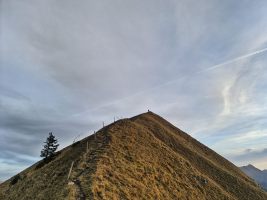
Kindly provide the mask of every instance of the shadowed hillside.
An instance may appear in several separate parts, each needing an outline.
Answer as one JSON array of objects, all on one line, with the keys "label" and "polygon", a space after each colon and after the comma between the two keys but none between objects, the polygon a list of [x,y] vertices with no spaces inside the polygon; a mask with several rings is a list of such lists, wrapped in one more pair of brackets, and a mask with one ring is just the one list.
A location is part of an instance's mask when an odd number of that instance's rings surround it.
[{"label": "shadowed hillside", "polygon": [[[115,199],[145,199],[163,199],[214,200],[233,199],[248,200],[267,200],[267,194],[250,178],[234,165],[196,140],[153,113],[149,112],[129,119],[123,119],[101,129],[96,134],[86,138],[58,152],[56,156],[48,162],[41,161],[0,185],[0,199],[19,199],[23,200],[38,199],[56,200],[65,199],[104,199],[108,200]],[[74,165],[68,181],[67,179],[70,167],[74,160]]]},{"label": "shadowed hillside", "polygon": [[262,187],[264,189],[267,191],[267,170],[260,170],[253,166],[254,165],[249,164],[249,165],[241,167],[240,168],[242,171],[250,177],[252,178],[259,183]]}]

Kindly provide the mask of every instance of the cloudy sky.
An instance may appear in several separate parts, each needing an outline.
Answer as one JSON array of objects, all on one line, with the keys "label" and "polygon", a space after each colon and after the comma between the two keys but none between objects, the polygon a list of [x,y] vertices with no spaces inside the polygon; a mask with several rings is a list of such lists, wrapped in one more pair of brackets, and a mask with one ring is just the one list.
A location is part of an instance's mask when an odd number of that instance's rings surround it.
[{"label": "cloudy sky", "polygon": [[51,130],[56,135],[62,147],[70,144],[77,137],[81,139],[101,127],[103,121],[110,124],[114,117],[129,117],[150,110],[160,115],[227,158],[239,166],[250,163],[261,169],[267,168],[267,2],[263,0],[242,0],[238,1],[226,0],[111,0],[0,0],[0,137],[0,180],[4,180],[37,161],[43,142]]}]

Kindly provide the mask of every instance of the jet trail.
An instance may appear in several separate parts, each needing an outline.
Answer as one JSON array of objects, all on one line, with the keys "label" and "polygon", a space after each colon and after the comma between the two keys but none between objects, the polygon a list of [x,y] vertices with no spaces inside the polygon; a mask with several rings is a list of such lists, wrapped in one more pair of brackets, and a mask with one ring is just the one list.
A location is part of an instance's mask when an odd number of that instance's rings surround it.
[{"label": "jet trail", "polygon": [[201,70],[189,75],[185,75],[180,77],[163,83],[155,86],[138,92],[128,96],[118,99],[115,100],[109,103],[104,104],[94,108],[78,113],[77,113],[72,116],[77,116],[81,114],[85,114],[85,113],[97,110],[101,108],[109,106],[114,105],[128,99],[130,99],[134,97],[148,92],[153,90],[158,89],[165,86],[170,85],[184,78],[190,77],[191,75],[198,74],[216,69],[224,66],[241,60],[247,58],[251,57],[255,55],[260,54],[267,51],[267,48],[263,48],[265,49],[258,50],[251,53],[240,56],[224,62],[212,66]]},{"label": "jet trail", "polygon": [[263,48],[265,49],[258,50],[251,53],[247,54],[234,58],[230,60],[228,60],[219,64],[217,64],[207,68],[201,70],[193,73],[189,75],[185,75],[180,77],[176,79],[171,80],[164,83],[151,88],[149,90],[159,88],[164,86],[169,85],[178,81],[184,78],[190,77],[191,75],[198,74],[209,71],[219,68],[224,66],[241,60],[247,58],[251,57],[255,55],[260,54],[266,51],[267,51],[267,48]]},{"label": "jet trail", "polygon": [[264,52],[267,51],[267,48],[266,48],[259,50],[251,53],[240,56],[230,60],[224,62],[213,66],[209,67],[198,72],[196,73],[199,73],[207,71],[213,70],[217,68],[219,68],[225,65],[230,64],[243,59],[259,54]]}]

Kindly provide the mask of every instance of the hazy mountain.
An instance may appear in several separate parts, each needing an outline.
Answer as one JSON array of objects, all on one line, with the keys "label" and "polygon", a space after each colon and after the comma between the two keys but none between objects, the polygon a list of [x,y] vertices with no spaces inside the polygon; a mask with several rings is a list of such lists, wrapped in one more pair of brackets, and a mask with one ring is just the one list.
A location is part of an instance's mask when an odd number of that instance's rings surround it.
[{"label": "hazy mountain", "polygon": [[261,170],[257,168],[250,164],[249,165],[241,167],[239,168],[250,177],[254,179],[256,181],[267,191],[267,170]]},{"label": "hazy mountain", "polygon": [[[73,199],[103,199],[108,200],[122,199],[126,200],[138,199],[155,200],[153,199],[172,200],[176,199],[183,200],[187,199],[194,200],[267,200],[267,195],[252,179],[247,176],[237,167],[227,160],[160,117],[150,112],[132,118],[120,120],[103,128],[96,133],[59,151],[55,157],[49,162],[40,161],[7,181],[0,185],[0,194],[2,199],[13,200],[37,200],[45,199],[50,200]],[[74,164],[68,181],[67,179],[72,161]]]}]

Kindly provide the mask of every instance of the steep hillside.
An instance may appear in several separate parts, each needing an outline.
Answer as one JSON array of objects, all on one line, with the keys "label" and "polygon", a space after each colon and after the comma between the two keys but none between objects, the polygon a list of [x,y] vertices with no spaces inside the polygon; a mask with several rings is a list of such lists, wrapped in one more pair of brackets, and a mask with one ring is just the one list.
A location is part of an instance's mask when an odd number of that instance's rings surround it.
[{"label": "steep hillside", "polygon": [[262,170],[258,169],[252,165],[248,165],[246,166],[240,167],[241,170],[250,177],[252,178],[258,183],[267,191],[267,170]]},{"label": "steep hillside", "polygon": [[[250,178],[245,175],[241,170],[219,155],[152,112],[150,112],[128,119],[120,120],[100,130],[95,134],[80,141],[62,150],[48,164],[41,161],[0,185],[0,194],[2,199],[18,199],[22,200],[39,199],[59,200],[64,199],[105,199],[109,200],[116,199],[141,199],[148,200],[161,199],[216,200],[230,199],[251,200],[267,200],[267,194]],[[67,179],[70,167],[74,160],[73,168],[68,181]]]}]

